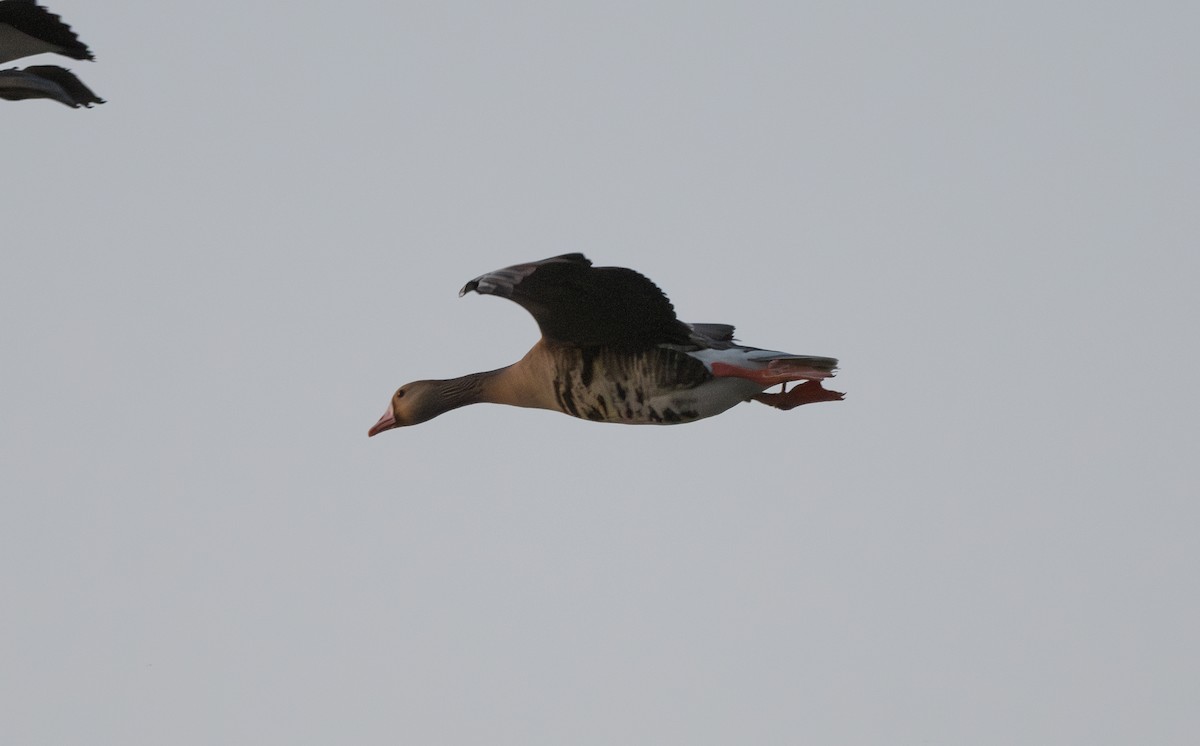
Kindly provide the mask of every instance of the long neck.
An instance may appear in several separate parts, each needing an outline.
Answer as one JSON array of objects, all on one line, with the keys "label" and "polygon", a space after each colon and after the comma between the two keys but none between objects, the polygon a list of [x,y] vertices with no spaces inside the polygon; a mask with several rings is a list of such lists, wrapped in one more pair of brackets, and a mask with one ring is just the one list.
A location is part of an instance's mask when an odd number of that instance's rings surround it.
[{"label": "long neck", "polygon": [[531,407],[558,410],[554,393],[552,355],[547,352],[543,343],[539,342],[519,362],[495,370],[471,374],[453,379],[432,382],[438,395],[432,398],[438,402],[437,411],[429,416],[435,416],[449,410],[476,403],[495,403],[523,407]]},{"label": "long neck", "polygon": [[508,368],[502,368],[496,370],[469,374],[457,378],[435,382],[439,407],[442,412],[448,411],[472,404],[499,401],[497,394],[498,384],[501,374]]}]

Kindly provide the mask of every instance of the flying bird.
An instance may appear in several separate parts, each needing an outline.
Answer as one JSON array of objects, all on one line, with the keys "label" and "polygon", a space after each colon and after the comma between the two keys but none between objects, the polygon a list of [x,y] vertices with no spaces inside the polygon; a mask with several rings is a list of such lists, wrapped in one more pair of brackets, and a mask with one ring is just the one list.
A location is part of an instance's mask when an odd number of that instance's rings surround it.
[{"label": "flying bird", "polygon": [[[583,254],[573,253],[501,269],[469,281],[460,292],[506,297],[526,309],[537,322],[543,336],[520,361],[500,369],[447,380],[419,380],[400,387],[393,395],[383,416],[368,432],[369,437],[399,427],[418,424],[465,405],[488,402],[552,410],[588,420],[630,424],[678,424],[717,415],[744,401],[755,400],[786,411],[807,403],[842,400],[844,394],[823,388],[821,381],[834,375],[837,359],[759,349],[734,343],[734,327],[726,324],[689,324],[679,320],[669,299],[652,281],[630,268],[596,267]],[[788,391],[787,383],[801,382]],[[778,384],[779,392],[766,392]]]},{"label": "flying bird", "polygon": [[[93,60],[94,56],[89,48],[61,18],[33,0],[0,0],[0,63],[38,54],[53,53],[79,60]],[[21,100],[33,98],[48,98],[72,107],[85,106],[104,102],[67,69],[50,65],[0,71],[0,99]]]}]

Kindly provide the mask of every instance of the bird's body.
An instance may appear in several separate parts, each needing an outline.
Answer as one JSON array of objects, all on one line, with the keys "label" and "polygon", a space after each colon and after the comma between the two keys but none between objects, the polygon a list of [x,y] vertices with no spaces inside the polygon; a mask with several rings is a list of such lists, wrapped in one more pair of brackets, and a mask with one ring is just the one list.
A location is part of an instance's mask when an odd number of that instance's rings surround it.
[{"label": "bird's body", "polygon": [[[842,394],[821,388],[820,380],[833,375],[836,359],[792,354],[737,345],[733,340],[733,326],[721,324],[687,324],[679,321],[665,295],[647,278],[626,268],[594,267],[582,254],[570,254],[499,270],[469,281],[460,294],[472,291],[510,298],[530,311],[542,329],[543,337],[519,362],[501,369],[442,381],[417,381],[397,390],[385,414],[369,434],[426,421],[448,410],[469,404],[489,402],[553,410],[587,420],[631,424],[678,424],[713,416],[752,398],[785,410],[806,403],[842,399]],[[769,386],[807,380],[790,391],[764,393]]]}]

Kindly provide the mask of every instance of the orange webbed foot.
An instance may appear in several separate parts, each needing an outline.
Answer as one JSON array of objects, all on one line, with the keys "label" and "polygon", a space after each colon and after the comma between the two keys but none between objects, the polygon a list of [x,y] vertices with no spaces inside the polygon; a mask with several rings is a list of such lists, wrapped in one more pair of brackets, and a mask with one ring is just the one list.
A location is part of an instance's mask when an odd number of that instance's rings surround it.
[{"label": "orange webbed foot", "polygon": [[839,401],[844,399],[844,393],[824,389],[820,380],[811,380],[797,385],[788,392],[784,383],[782,393],[762,393],[754,396],[753,399],[773,407],[786,411],[801,405],[825,401]]}]

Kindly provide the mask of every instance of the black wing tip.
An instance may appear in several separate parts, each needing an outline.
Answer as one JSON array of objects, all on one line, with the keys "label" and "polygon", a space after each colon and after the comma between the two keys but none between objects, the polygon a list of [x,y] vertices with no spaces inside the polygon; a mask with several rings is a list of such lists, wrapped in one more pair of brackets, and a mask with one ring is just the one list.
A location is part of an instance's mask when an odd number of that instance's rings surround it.
[{"label": "black wing tip", "polygon": [[105,100],[98,96],[70,70],[57,65],[37,65],[27,67],[20,71],[54,84],[64,94],[64,98],[54,97],[59,101],[73,108],[91,108],[93,104],[105,104]]},{"label": "black wing tip", "polygon": [[82,61],[95,61],[95,56],[88,46],[76,38],[73,44],[65,45],[56,53],[67,57]]}]

